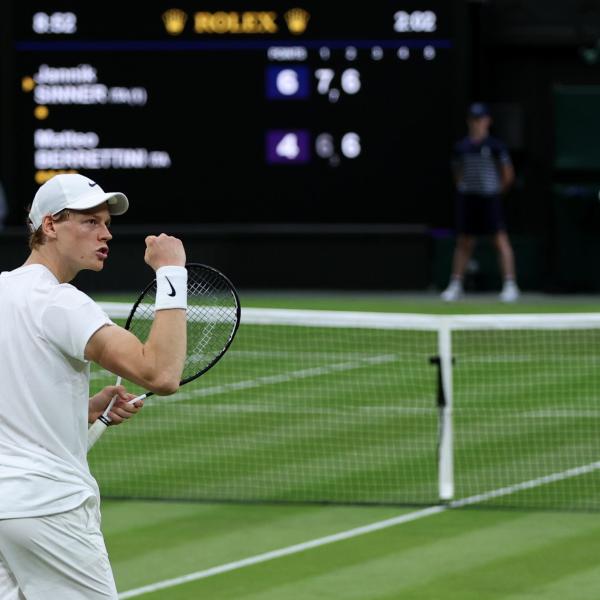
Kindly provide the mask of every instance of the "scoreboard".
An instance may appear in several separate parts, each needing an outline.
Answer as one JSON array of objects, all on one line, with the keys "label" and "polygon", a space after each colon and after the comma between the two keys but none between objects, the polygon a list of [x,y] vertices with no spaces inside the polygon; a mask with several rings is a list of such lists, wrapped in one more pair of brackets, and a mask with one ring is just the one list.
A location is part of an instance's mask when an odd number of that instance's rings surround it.
[{"label": "scoreboard", "polygon": [[98,181],[105,190],[125,192],[132,206],[119,223],[251,224],[368,223],[428,223],[441,205],[449,203],[449,164],[454,56],[451,3],[446,0],[356,3],[263,1],[259,2],[138,2],[28,1],[12,2],[9,81],[3,83],[11,95],[3,111],[2,132],[9,137],[0,160],[9,165],[13,193],[11,221],[21,223],[22,206],[30,201],[38,185],[57,173],[78,171]]}]

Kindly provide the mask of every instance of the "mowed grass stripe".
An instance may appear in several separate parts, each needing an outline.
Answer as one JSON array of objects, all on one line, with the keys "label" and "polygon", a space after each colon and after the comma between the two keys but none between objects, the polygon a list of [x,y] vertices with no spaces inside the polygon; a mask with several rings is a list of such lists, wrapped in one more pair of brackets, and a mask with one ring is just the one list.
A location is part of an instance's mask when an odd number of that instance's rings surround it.
[{"label": "mowed grass stripe", "polygon": [[[435,516],[337,543],[228,573],[143,595],[144,598],[164,598],[184,600],[206,597],[216,600],[239,598],[246,600],[297,600],[309,598],[380,599],[404,598],[428,600],[441,597],[457,600],[496,600],[517,590],[537,589],[542,585],[593,567],[596,557],[588,552],[600,533],[600,526],[592,515],[572,515],[553,513],[550,520],[547,513],[531,514],[497,511],[450,511]],[[286,523],[278,520],[273,524],[280,533],[286,529]],[[560,548],[574,549],[567,561]],[[262,540],[260,534],[256,539],[259,546]],[[322,509],[324,517],[330,509]],[[211,544],[204,539],[204,547]]]},{"label": "mowed grass stripe", "polygon": [[[436,537],[432,530],[434,521],[451,520],[444,514],[422,522],[405,525],[399,530],[372,534],[376,539],[363,539],[345,543],[348,550],[339,548],[337,556],[330,558],[325,551],[311,558],[311,568],[319,563],[319,573],[306,573],[308,581],[301,578],[270,589],[268,594],[243,594],[245,600],[280,598],[293,599],[321,597],[319,590],[333,590],[328,597],[361,600],[366,598],[370,600],[408,598],[422,600],[441,598],[482,600],[491,589],[495,588],[493,598],[501,597],[497,592],[516,589],[513,574],[516,568],[525,576],[517,582],[521,590],[536,584],[536,573],[527,572],[528,562],[539,562],[540,552],[547,570],[547,561],[573,534],[562,529],[548,533],[544,526],[544,538],[539,537],[539,523],[531,523],[527,517],[506,520],[498,524],[487,525],[484,519],[471,519],[479,524],[477,530],[455,531],[453,537]],[[426,528],[430,533],[425,544],[416,543],[398,548],[398,538],[410,534],[406,530]],[[519,544],[519,551],[515,553],[514,538],[522,534],[524,529],[533,535]],[[556,576],[556,572],[546,573],[546,577]]]},{"label": "mowed grass stripe", "polygon": [[397,516],[401,512],[396,508],[362,508],[333,506],[321,507],[298,505],[272,505],[196,504],[104,501],[103,506],[104,530],[119,589],[131,588],[154,581],[195,571],[199,565],[208,568],[324,535],[332,534],[373,521]]},{"label": "mowed grass stripe", "polygon": [[[562,572],[560,577],[541,577],[539,582],[526,593],[519,590],[505,596],[504,600],[538,600],[542,599],[555,600],[569,600],[573,597],[577,600],[597,600],[600,583],[600,565],[594,560],[590,566],[585,565],[590,562],[590,555],[585,555],[586,550],[593,550],[596,539],[591,539],[586,547],[583,539],[579,539],[575,554],[567,555],[569,567],[572,560],[579,561],[582,553],[584,556],[579,568],[572,568],[570,574]],[[568,549],[561,546],[555,550],[560,556],[564,556]],[[564,563],[559,566],[564,566]]]},{"label": "mowed grass stripe", "polygon": [[[590,556],[590,549],[597,545],[597,538],[600,531],[597,523],[590,523],[591,531],[577,526],[571,516],[552,514],[551,520],[563,518],[557,529],[555,521],[550,525],[549,514],[531,515],[520,521],[521,532],[514,528],[507,528],[513,535],[512,542],[505,534],[500,541],[493,534],[488,541],[479,543],[479,550],[486,559],[483,563],[468,557],[467,565],[457,565],[454,571],[436,579],[424,586],[420,585],[410,590],[409,596],[418,600],[425,600],[446,587],[451,591],[444,597],[453,600],[481,600],[487,598],[510,598],[556,600],[582,600],[578,586],[571,588],[565,595],[564,578],[572,582],[573,578],[590,569],[595,571],[596,598],[600,583],[600,570],[595,556]],[[503,551],[498,553],[493,546],[498,543],[504,544]]]}]

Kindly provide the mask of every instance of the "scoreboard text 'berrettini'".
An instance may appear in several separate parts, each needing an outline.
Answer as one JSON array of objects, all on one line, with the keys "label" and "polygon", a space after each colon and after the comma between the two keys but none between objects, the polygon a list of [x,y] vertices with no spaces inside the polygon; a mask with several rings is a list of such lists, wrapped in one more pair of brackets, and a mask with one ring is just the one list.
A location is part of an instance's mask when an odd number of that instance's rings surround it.
[{"label": "scoreboard text 'berrettini'", "polygon": [[124,191],[132,198],[132,209],[119,222],[226,223],[426,223],[435,203],[448,200],[453,44],[451,2],[376,2],[354,5],[322,2],[282,3],[114,2],[33,2],[25,0],[12,5],[10,105],[5,115],[14,155],[15,188],[20,201],[30,200],[37,186],[58,172],[79,172],[98,180],[105,189]]}]

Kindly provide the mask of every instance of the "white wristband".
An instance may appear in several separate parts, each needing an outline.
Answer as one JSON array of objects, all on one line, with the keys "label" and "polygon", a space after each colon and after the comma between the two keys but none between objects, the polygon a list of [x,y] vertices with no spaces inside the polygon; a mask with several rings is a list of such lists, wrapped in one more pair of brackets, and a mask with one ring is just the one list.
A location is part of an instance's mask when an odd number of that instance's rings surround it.
[{"label": "white wristband", "polygon": [[155,310],[174,309],[187,309],[187,268],[178,266],[162,266],[156,272],[156,280],[157,286],[155,304]]}]

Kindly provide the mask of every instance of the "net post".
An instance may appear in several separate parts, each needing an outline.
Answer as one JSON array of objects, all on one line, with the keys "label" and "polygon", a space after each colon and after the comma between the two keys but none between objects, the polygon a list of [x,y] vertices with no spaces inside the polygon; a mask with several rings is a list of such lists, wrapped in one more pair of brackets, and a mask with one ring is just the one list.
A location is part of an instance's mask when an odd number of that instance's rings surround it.
[{"label": "net post", "polygon": [[449,322],[442,319],[438,332],[439,378],[440,387],[438,393],[439,417],[438,471],[438,492],[440,500],[445,501],[453,499],[454,495],[453,432],[453,417],[452,362],[451,330]]}]

